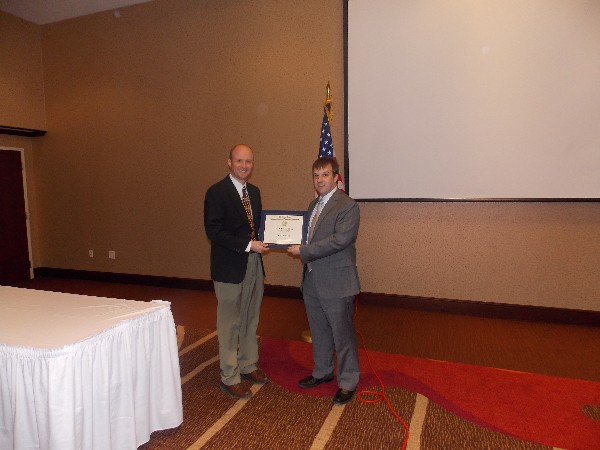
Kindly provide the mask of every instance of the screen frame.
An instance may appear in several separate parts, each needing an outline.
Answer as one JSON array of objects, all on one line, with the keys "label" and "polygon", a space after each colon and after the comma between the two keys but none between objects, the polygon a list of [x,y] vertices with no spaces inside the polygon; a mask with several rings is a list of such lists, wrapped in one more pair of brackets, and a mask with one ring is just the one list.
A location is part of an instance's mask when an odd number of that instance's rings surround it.
[{"label": "screen frame", "polygon": [[[344,170],[345,190],[348,195],[351,195],[351,191],[350,162],[350,152],[348,126],[349,128],[348,117],[349,92],[348,85],[348,55],[349,41],[348,34],[349,0],[344,0],[343,5],[343,43],[344,95]],[[579,202],[600,202],[600,198],[596,197],[572,198],[530,198],[525,198],[354,198],[359,202],[465,202],[562,202],[566,203]]]}]

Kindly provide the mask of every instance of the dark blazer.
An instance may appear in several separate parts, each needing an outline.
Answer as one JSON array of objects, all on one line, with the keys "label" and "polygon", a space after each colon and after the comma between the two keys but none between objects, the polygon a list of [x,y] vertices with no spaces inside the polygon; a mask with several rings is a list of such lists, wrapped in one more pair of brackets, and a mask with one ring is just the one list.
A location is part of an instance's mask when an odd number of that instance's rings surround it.
[{"label": "dark blazer", "polygon": [[[312,271],[319,296],[324,299],[347,297],[357,295],[360,291],[360,285],[356,263],[356,249],[355,245],[359,229],[360,215],[358,204],[338,189],[329,200],[321,212],[315,225],[311,242],[300,247],[300,256],[304,263],[311,262]],[[306,228],[313,210],[317,204],[319,198],[315,198],[309,205],[305,223]]]},{"label": "dark blazer", "polygon": [[[215,281],[230,283],[241,283],[245,276],[249,252],[244,251],[251,239],[251,231],[241,199],[228,174],[224,179],[211,186],[206,193],[204,203],[204,224],[206,233],[211,242],[211,278]],[[255,228],[255,233],[258,234],[262,209],[260,192],[258,188],[250,183],[246,183],[252,209]]]}]

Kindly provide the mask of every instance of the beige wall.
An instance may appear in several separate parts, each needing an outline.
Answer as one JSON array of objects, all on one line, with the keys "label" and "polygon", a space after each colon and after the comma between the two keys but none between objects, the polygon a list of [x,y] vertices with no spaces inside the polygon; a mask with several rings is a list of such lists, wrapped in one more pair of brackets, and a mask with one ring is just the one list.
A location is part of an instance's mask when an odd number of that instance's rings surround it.
[{"label": "beige wall", "polygon": [[600,311],[600,205],[596,203],[476,203],[415,203],[363,204],[361,209],[363,216],[359,247],[359,262],[365,291],[407,294],[419,296],[558,307]]},{"label": "beige wall", "polygon": [[[107,12],[41,27],[48,133],[34,149],[37,226],[40,236],[36,251],[36,266],[209,279],[209,245],[202,228],[204,191],[227,173],[227,150],[236,142],[246,142],[256,150],[256,167],[253,182],[261,187],[265,209],[304,209],[312,194],[309,166],[316,155],[326,82],[331,82],[335,112],[333,139],[339,158],[343,160],[343,2],[331,0],[206,2],[177,0],[159,0],[121,10],[120,19]],[[358,249],[363,291],[418,296],[600,310],[600,205],[596,203],[361,203],[362,218]],[[268,284],[298,286],[300,265],[282,252],[273,252],[265,257]],[[108,250],[116,250],[117,260],[107,259]],[[88,249],[94,249],[96,257],[88,258]]]},{"label": "beige wall", "polygon": [[44,91],[40,27],[11,15],[0,12],[0,125],[24,128],[45,129]]},{"label": "beige wall", "polygon": [[[42,168],[38,178],[40,198],[45,206],[40,218],[44,233],[42,266],[209,279],[209,243],[203,231],[203,197],[207,188],[226,174],[228,150],[236,142],[246,142],[256,150],[256,169],[253,181],[262,188],[264,207],[304,209],[311,196],[309,165],[316,156],[327,80],[332,82],[338,115],[334,128],[342,152],[343,136],[343,95],[342,5],[315,0],[295,3],[274,1],[238,2],[157,1],[121,10],[120,19],[108,12],[42,27],[49,132],[36,158]],[[269,255],[266,263],[269,284],[298,284],[299,264],[281,253]],[[328,28],[320,18],[330,15],[336,18]],[[117,260],[107,259],[108,250],[116,250]],[[93,249],[97,256],[89,259],[87,249]]]}]

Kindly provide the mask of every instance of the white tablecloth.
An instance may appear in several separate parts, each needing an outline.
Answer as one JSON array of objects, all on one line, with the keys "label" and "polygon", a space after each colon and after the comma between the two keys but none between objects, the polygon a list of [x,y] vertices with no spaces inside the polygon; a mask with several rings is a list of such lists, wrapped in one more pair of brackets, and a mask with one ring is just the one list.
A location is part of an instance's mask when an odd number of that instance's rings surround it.
[{"label": "white tablecloth", "polygon": [[36,449],[67,450],[110,449],[119,450],[134,449],[148,441],[152,431],[177,427],[183,420],[181,388],[175,326],[169,303],[163,301],[143,302],[40,291],[0,286],[0,449]]}]

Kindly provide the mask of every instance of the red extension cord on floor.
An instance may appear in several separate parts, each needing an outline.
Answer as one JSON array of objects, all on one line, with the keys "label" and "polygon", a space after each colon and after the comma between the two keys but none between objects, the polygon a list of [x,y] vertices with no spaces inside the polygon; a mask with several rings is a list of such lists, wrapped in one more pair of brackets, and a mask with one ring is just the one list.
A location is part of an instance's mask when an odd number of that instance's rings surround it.
[{"label": "red extension cord on floor", "polygon": [[[405,450],[406,448],[409,437],[409,429],[404,421],[398,413],[394,409],[385,393],[385,386],[381,379],[373,367],[368,353],[363,335],[355,326],[356,333],[360,336],[368,363],[371,370],[379,382],[381,387],[381,392],[377,391],[362,390],[357,393],[357,400],[363,403],[378,403],[384,399],[390,411],[402,425],[406,432],[405,438],[403,440],[401,449]],[[354,319],[355,321],[358,313],[358,294],[355,298],[355,306]],[[371,399],[366,397],[371,396]]]}]

